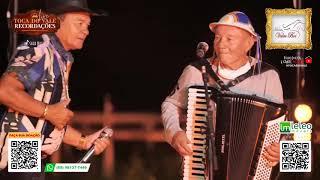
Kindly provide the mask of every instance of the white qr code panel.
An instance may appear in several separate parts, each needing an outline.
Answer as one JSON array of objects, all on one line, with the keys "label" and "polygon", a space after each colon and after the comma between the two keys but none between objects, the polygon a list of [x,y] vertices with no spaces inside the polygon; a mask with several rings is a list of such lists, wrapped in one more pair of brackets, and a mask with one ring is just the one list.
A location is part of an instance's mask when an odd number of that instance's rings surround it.
[{"label": "white qr code panel", "polygon": [[312,155],[311,148],[311,141],[280,141],[280,172],[311,172],[311,153]]},{"label": "white qr code panel", "polygon": [[35,138],[9,138],[8,141],[8,172],[41,172],[41,139]]}]

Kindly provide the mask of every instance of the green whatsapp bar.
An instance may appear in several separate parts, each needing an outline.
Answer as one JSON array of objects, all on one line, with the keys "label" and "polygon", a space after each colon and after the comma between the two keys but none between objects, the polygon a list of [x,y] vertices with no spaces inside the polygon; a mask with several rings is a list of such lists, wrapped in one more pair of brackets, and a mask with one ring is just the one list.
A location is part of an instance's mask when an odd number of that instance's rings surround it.
[{"label": "green whatsapp bar", "polygon": [[88,172],[90,167],[90,163],[47,163],[45,167],[45,171],[46,173],[59,172]]}]

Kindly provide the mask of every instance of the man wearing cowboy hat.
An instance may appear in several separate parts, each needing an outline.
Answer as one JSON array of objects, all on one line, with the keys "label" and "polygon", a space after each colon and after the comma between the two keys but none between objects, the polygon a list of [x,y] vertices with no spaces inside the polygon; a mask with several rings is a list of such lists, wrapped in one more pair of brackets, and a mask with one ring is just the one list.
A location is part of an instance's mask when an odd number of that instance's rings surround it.
[{"label": "man wearing cowboy hat", "polygon": [[0,117],[1,132],[0,139],[0,174],[8,178],[12,175],[21,178],[31,179],[36,177],[41,178],[43,174],[41,175],[34,173],[7,173],[8,154],[7,145],[8,147],[7,132],[41,132],[42,136],[42,146],[41,151],[42,157],[46,157],[50,155],[58,149],[62,141],[79,149],[86,150],[95,145],[95,154],[100,154],[110,144],[109,140],[102,138],[98,138],[103,129],[88,136],[84,136],[79,132],[71,127],[68,123],[73,116],[73,113],[68,107],[70,100],[68,92],[68,79],[71,66],[74,60],[72,54],[68,51],[82,48],[84,41],[89,34],[90,16],[102,15],[94,12],[88,8],[86,0],[48,0],[48,12],[60,16],[60,27],[55,34],[42,34],[43,43],[33,48],[23,46],[19,46],[6,71],[0,80],[0,103],[6,106],[5,112]]},{"label": "man wearing cowboy hat", "polygon": [[[273,67],[263,72],[260,68],[261,64],[260,39],[259,35],[255,32],[247,15],[242,12],[236,11],[227,14],[220,19],[219,22],[209,24],[211,31],[215,34],[214,41],[214,54],[213,58],[209,58],[208,61],[216,75],[226,84],[249,71],[253,67],[257,67],[255,73],[241,82],[230,87],[230,91],[242,94],[256,95],[267,99],[274,102],[283,103],[283,95],[281,83],[277,72]],[[176,87],[170,95],[166,98],[162,104],[162,116],[165,132],[165,136],[168,143],[181,155],[191,155],[192,151],[188,145],[190,141],[187,137],[185,132],[180,127],[178,119],[185,118],[184,111],[187,107],[188,87],[196,85],[203,85],[203,81],[201,71],[193,65],[188,65],[184,70],[178,81]],[[269,165],[274,166],[279,162],[280,148],[278,143],[274,143],[265,150],[264,154],[270,162]],[[255,42],[257,45],[256,49],[257,51],[255,59],[249,55],[250,50],[253,46]],[[216,81],[211,78],[209,81],[209,86],[216,87]]]}]

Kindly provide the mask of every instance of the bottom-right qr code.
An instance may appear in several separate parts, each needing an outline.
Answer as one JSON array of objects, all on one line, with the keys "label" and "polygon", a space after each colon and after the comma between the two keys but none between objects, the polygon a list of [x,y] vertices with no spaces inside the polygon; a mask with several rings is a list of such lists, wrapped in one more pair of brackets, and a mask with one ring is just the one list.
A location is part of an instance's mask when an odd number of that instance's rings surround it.
[{"label": "bottom-right qr code", "polygon": [[312,155],[311,148],[311,141],[280,141],[280,172],[311,172],[311,153]]}]

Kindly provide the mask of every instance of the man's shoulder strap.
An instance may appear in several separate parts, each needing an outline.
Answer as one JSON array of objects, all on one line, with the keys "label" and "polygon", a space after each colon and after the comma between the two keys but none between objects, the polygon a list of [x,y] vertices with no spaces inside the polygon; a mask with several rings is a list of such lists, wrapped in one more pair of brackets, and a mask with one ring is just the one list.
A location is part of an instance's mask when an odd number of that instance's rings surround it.
[{"label": "man's shoulder strap", "polygon": [[191,62],[190,65],[195,67],[199,70],[202,71],[202,66],[205,66],[206,70],[207,73],[216,81],[219,86],[220,86],[221,90],[227,91],[231,91],[229,89],[224,83],[216,74],[213,70],[210,63],[209,63],[207,59],[202,58],[202,59],[195,61]]},{"label": "man's shoulder strap", "polygon": [[228,87],[232,87],[236,85],[250,77],[256,75],[261,74],[270,70],[274,70],[275,71],[279,74],[278,70],[276,68],[269,64],[265,62],[262,62],[261,65],[260,72],[258,72],[258,64],[251,66],[251,69],[247,72],[246,73],[239,76],[233,80],[229,81],[227,85]]}]

